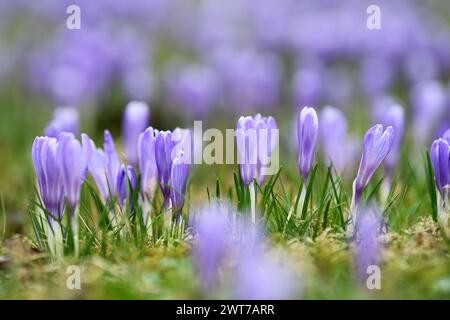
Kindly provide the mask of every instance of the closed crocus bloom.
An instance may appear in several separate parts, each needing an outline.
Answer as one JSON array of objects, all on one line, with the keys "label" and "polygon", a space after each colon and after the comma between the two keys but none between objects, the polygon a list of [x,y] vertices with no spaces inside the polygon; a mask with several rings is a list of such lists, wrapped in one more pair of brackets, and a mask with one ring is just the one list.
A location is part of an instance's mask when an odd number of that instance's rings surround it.
[{"label": "closed crocus bloom", "polygon": [[[122,165],[120,169],[117,181],[117,187],[119,199],[119,203],[122,208],[125,208],[127,204],[127,198],[132,202],[132,192],[136,187],[137,181],[135,172],[134,168],[130,165]],[[131,185],[132,190],[129,189]]]},{"label": "closed crocus bloom", "polygon": [[450,147],[448,142],[444,139],[440,138],[440,139],[434,141],[431,147],[430,156],[434,171],[436,184],[439,191],[442,197],[444,197],[445,187],[450,185]]},{"label": "closed crocus bloom", "polygon": [[240,169],[242,180],[245,185],[249,185],[253,181],[256,176],[257,166],[257,137],[253,118],[249,116],[245,117],[241,116],[238,121],[237,126],[237,130],[236,135],[238,158],[240,166]]},{"label": "closed crocus bloom", "polygon": [[41,197],[45,207],[51,215],[57,218],[61,218],[64,212],[64,191],[62,181],[61,172],[57,158],[58,148],[58,142],[55,138],[45,137],[37,137],[33,143],[32,152],[32,156],[38,182]]},{"label": "closed crocus bloom", "polygon": [[262,185],[265,179],[267,172],[268,167],[270,164],[272,154],[274,150],[278,143],[278,127],[276,122],[274,118],[270,116],[266,117],[263,117],[259,114],[257,114],[254,119],[256,131],[257,139],[257,148],[258,152],[257,165],[257,177],[258,184]]},{"label": "closed crocus bloom", "polygon": [[85,178],[87,165],[87,156],[83,151],[81,143],[70,133],[62,133],[59,138],[59,142],[57,160],[60,167],[61,175],[64,188],[64,192],[72,214],[73,214],[75,209],[78,205],[80,200],[81,188]]},{"label": "closed crocus bloom", "polygon": [[139,169],[141,174],[141,195],[145,201],[151,202],[155,193],[157,184],[158,176],[158,172],[155,155],[155,150],[156,135],[159,132],[151,127],[144,131],[140,136],[138,142]]},{"label": "closed crocus bloom", "polygon": [[180,155],[175,158],[172,164],[169,182],[170,188],[170,195],[173,211],[178,212],[183,208],[184,204],[186,189],[187,182],[189,173],[189,165],[183,158],[183,150]]},{"label": "closed crocus bloom", "polygon": [[304,107],[299,114],[297,123],[298,143],[299,150],[298,155],[298,161],[300,173],[303,176],[305,183],[307,180],[315,158],[315,153],[316,145],[318,134],[319,127],[318,122],[318,118],[316,112],[313,108],[308,107]]},{"label": "closed crocus bloom", "polygon": [[349,157],[349,151],[347,145],[347,121],[343,113],[338,109],[327,105],[322,111],[320,115],[320,124],[321,140],[327,160],[331,163],[338,173],[342,173]]},{"label": "closed crocus bloom", "polygon": [[155,156],[161,190],[163,194],[165,201],[166,206],[168,205],[168,201],[170,196],[170,189],[169,182],[172,164],[173,161],[172,156],[172,151],[174,144],[172,140],[172,133],[169,131],[160,131],[156,134],[155,147]]},{"label": "closed crocus bloom", "polygon": [[117,195],[117,180],[120,169],[120,160],[115,148],[114,142],[109,132],[105,130],[105,135],[104,150],[96,148],[94,142],[90,139],[88,135],[84,134],[82,136],[83,149],[87,157],[89,171],[93,177],[102,196],[105,200],[109,200],[113,197]]},{"label": "closed crocus bloom", "polygon": [[354,205],[358,205],[363,191],[366,188],[375,172],[386,157],[391,149],[394,141],[394,130],[392,127],[388,127],[384,130],[383,125],[377,124],[368,130],[363,141],[363,145],[362,156],[357,176],[354,182]]},{"label": "closed crocus bloom", "polygon": [[124,116],[123,121],[123,133],[124,141],[123,139],[125,153],[129,162],[134,165],[138,162],[138,142],[139,136],[147,127],[149,123],[150,117],[150,110],[147,104],[143,102],[137,101],[132,101],[126,107]]},{"label": "closed crocus bloom", "polygon": [[65,132],[69,132],[74,134],[78,134],[79,130],[79,116],[78,112],[75,108],[71,107],[62,107],[58,108],[54,111],[53,118],[45,130],[45,136],[56,138],[59,138],[60,133]]}]

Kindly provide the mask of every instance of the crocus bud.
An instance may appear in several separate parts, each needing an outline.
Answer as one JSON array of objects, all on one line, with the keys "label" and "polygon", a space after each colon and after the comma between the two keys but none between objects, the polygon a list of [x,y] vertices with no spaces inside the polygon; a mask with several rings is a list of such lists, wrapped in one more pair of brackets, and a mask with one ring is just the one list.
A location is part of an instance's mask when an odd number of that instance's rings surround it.
[{"label": "crocus bud", "polygon": [[342,173],[349,157],[349,151],[347,145],[347,121],[343,113],[338,109],[327,105],[322,111],[320,115],[320,120],[321,124],[320,128],[321,136],[321,140],[324,150],[325,155],[329,163],[332,164],[338,173]]},{"label": "crocus bud", "polygon": [[[178,167],[182,164],[183,165],[190,164],[192,151],[192,138],[190,130],[177,128],[173,132],[167,131],[161,131],[156,134],[155,149],[155,156],[161,188],[165,201],[165,206],[168,207],[170,198],[172,197],[172,188],[171,183],[175,183],[177,187],[182,186],[184,179],[175,180],[171,181],[172,167],[176,158],[177,169],[176,167],[174,173],[183,178],[186,170],[184,166]],[[178,201],[176,205],[184,204],[184,199],[183,202]],[[178,193],[179,192],[183,191],[183,188],[177,188]],[[181,210],[179,206],[176,210]],[[180,197],[175,200],[181,199]]]},{"label": "crocus bud", "polygon": [[181,151],[181,154],[177,156],[174,160],[172,164],[169,182],[171,192],[170,195],[173,211],[178,212],[183,208],[184,204],[186,189],[187,182],[189,173],[189,164],[183,158],[183,151]]},{"label": "crocus bud", "polygon": [[[133,167],[129,165],[122,165],[120,169],[117,181],[117,187],[119,199],[119,203],[122,208],[125,208],[127,204],[127,200],[128,198],[132,206],[132,192],[136,187],[137,180],[135,172]],[[130,184],[132,189],[130,191]]]},{"label": "crocus bud", "polygon": [[88,135],[84,134],[82,136],[83,149],[86,155],[88,163],[88,169],[93,177],[102,196],[105,200],[109,200],[113,197],[117,195],[117,180],[120,169],[120,160],[115,148],[115,144],[111,135],[108,131],[105,131],[105,135],[104,150],[97,149],[93,141],[89,137]]},{"label": "crocus bud", "polygon": [[60,133],[65,132],[69,132],[77,135],[79,131],[79,115],[77,109],[69,107],[56,108],[53,114],[53,118],[46,128],[45,131],[45,136],[56,138],[59,138]]},{"label": "crocus bud", "polygon": [[155,155],[155,147],[156,137],[158,131],[150,127],[139,136],[138,145],[139,167],[141,175],[141,195],[145,201],[151,202],[156,191],[158,176],[158,172]]},{"label": "crocus bud", "polygon": [[387,127],[385,131],[382,124],[377,124],[368,130],[363,141],[363,145],[362,156],[357,176],[354,182],[354,205],[358,205],[363,191],[366,188],[375,172],[381,164],[388,154],[392,147],[394,139],[394,129],[391,127]]},{"label": "crocus bud", "polygon": [[38,181],[41,198],[45,207],[51,215],[57,218],[61,218],[64,212],[64,191],[62,181],[61,172],[57,157],[58,149],[58,142],[55,138],[43,137],[37,137],[33,143],[32,152],[32,157]]},{"label": "crocus bud", "polygon": [[87,156],[83,151],[81,143],[70,133],[62,133],[59,138],[59,143],[57,155],[57,159],[64,188],[64,192],[72,214],[73,214],[75,209],[78,205],[80,200],[81,188],[85,178],[87,165]]},{"label": "crocus bud", "polygon": [[384,110],[380,115],[380,120],[384,126],[392,126],[394,130],[395,134],[393,140],[392,147],[390,151],[386,157],[385,163],[387,178],[391,180],[396,166],[398,162],[403,142],[405,122],[404,114],[404,110],[402,106],[398,105],[391,105]]},{"label": "crocus bud", "polygon": [[139,136],[147,127],[149,123],[150,117],[150,110],[147,104],[143,102],[133,101],[127,105],[123,119],[123,133],[124,141],[123,139],[125,153],[130,164],[135,165],[138,161],[138,140]]},{"label": "crocus bud", "polygon": [[298,116],[297,126],[298,140],[298,163],[300,172],[304,179],[305,184],[309,176],[315,157],[315,152],[319,126],[318,123],[318,118],[316,112],[313,108],[308,107],[304,107],[301,111]]},{"label": "crocus bud", "polygon": [[436,185],[442,197],[444,197],[444,191],[445,187],[450,185],[450,147],[448,142],[441,138],[434,141],[431,147],[430,156],[434,171]]},{"label": "crocus bud", "polygon": [[263,183],[266,175],[272,153],[278,142],[278,130],[276,122],[273,117],[262,117],[259,113],[254,117],[240,117],[237,124],[236,140],[237,142],[238,158],[240,166],[241,176],[244,184],[249,185],[255,178],[260,185]]}]

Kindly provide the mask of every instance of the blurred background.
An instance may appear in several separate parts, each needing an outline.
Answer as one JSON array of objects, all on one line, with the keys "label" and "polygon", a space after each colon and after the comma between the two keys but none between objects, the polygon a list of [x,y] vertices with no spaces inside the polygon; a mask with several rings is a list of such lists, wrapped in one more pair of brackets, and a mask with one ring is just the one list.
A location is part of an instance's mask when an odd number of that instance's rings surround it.
[{"label": "blurred background", "polygon": [[[120,135],[123,109],[130,100],[146,101],[151,107],[151,125],[160,129],[192,126],[194,120],[204,120],[203,127],[234,128],[239,115],[257,113],[275,116],[281,129],[281,140],[295,168],[295,148],[293,120],[299,107],[306,105],[319,109],[328,104],[340,108],[348,118],[350,132],[359,139],[368,126],[376,121],[377,107],[388,99],[393,98],[405,107],[407,119],[415,133],[405,138],[424,147],[449,125],[450,93],[448,82],[450,66],[450,3],[445,0],[418,1],[410,0],[369,1],[357,0],[261,0],[257,1],[247,0],[70,0],[0,0],[0,192],[8,219],[8,233],[21,232],[27,219],[26,206],[34,194],[34,172],[32,168],[30,151],[34,137],[42,134],[55,109],[67,106],[80,110],[82,131],[87,132],[100,143],[103,130],[109,128],[117,139]],[[81,30],[69,30],[66,23],[70,15],[65,11],[69,5],[79,5],[81,12]],[[380,8],[381,30],[369,30],[367,7],[374,3]],[[197,175],[193,179],[215,179],[215,175],[204,177]],[[423,121],[428,121],[427,129],[423,132]]]}]

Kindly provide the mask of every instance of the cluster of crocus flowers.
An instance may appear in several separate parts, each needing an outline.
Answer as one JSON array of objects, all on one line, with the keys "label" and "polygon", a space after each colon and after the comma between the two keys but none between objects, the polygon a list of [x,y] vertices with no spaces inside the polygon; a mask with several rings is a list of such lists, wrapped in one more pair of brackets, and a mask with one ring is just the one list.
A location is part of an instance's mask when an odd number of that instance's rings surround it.
[{"label": "cluster of crocus flowers", "polygon": [[36,172],[41,200],[47,212],[48,229],[47,233],[49,249],[54,256],[63,256],[63,241],[61,227],[62,219],[66,210],[66,203],[67,203],[70,215],[70,225],[73,230],[75,238],[75,250],[78,251],[78,209],[82,185],[86,177],[87,159],[83,152],[80,142],[70,133],[61,133],[58,138],[46,137],[37,137],[34,142],[32,149],[32,156],[34,165]]},{"label": "cluster of crocus flowers", "polygon": [[254,186],[254,180],[260,185],[263,184],[267,174],[267,168],[269,167],[274,150],[278,143],[279,136],[277,123],[273,117],[263,117],[259,114],[253,117],[249,116],[239,118],[237,125],[236,135],[238,158],[242,180],[244,185],[249,188],[251,205],[252,221],[256,224],[256,190]]},{"label": "cluster of crocus flowers", "polygon": [[368,185],[372,177],[390,151],[392,147],[394,139],[394,129],[390,126],[385,129],[382,124],[377,124],[368,130],[363,140],[363,144],[362,155],[357,176],[353,183],[353,195],[350,210],[350,214],[351,214],[347,228],[347,233],[349,236],[353,236],[354,228],[357,218],[357,213],[362,194],[365,189]]},{"label": "cluster of crocus flowers", "polygon": [[440,222],[446,231],[448,230],[448,225],[450,206],[450,139],[449,141],[450,134],[450,130],[447,130],[442,137],[434,141],[431,147],[430,156],[434,172],[436,185],[439,192],[438,207],[438,217]]}]

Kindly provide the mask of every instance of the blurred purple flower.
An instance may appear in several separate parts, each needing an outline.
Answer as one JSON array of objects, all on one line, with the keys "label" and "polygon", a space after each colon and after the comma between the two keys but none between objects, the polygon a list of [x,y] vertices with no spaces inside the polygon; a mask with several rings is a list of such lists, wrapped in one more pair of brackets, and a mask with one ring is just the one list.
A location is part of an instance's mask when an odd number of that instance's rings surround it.
[{"label": "blurred purple flower", "polygon": [[350,147],[347,140],[347,121],[343,113],[338,109],[327,105],[320,114],[320,131],[326,157],[329,163],[327,164],[332,164],[338,174],[343,173],[345,166],[349,164],[349,160],[351,155]]},{"label": "blurred purple flower", "polygon": [[365,208],[358,218],[356,226],[356,234],[357,248],[356,253],[358,276],[363,280],[367,279],[367,267],[374,265],[378,266],[381,262],[381,248],[379,239],[382,229],[382,219],[380,214],[377,209],[368,207],[370,208]]},{"label": "blurred purple flower", "polygon": [[158,178],[158,170],[155,155],[155,147],[156,135],[158,134],[158,130],[149,127],[139,136],[138,145],[139,168],[141,176],[141,194],[144,200],[151,204],[156,190]]},{"label": "blurred purple flower", "polygon": [[79,131],[79,115],[77,109],[70,107],[63,107],[55,109],[53,114],[53,118],[46,128],[45,131],[45,136],[56,138],[58,138],[60,133],[65,132],[69,132],[75,134],[73,135],[78,135]]},{"label": "blurred purple flower", "polygon": [[55,138],[45,137],[37,137],[33,143],[32,152],[32,157],[38,181],[41,198],[45,207],[51,215],[57,218],[62,218],[64,211],[64,192],[60,167],[57,157],[58,151],[58,142]]},{"label": "blurred purple flower", "polygon": [[431,147],[430,154],[431,161],[433,166],[436,184],[439,191],[442,197],[445,197],[444,192],[446,187],[450,185],[450,147],[448,141],[442,138],[438,138],[440,139],[434,141]]},{"label": "blurred purple flower", "polygon": [[386,108],[380,115],[380,121],[385,127],[392,126],[394,130],[394,136],[391,150],[386,157],[385,164],[387,179],[391,180],[399,159],[403,142],[404,133],[405,127],[405,120],[404,111],[403,107],[397,104],[393,104]]},{"label": "blurred purple flower", "polygon": [[253,117],[249,116],[241,116],[238,121],[237,126],[236,139],[237,143],[238,157],[242,179],[245,185],[249,185],[255,178],[260,185],[264,182],[272,153],[278,142],[278,128],[275,120],[272,116],[267,117],[263,117],[259,114]]},{"label": "blurred purple flower", "polygon": [[392,127],[388,127],[384,130],[383,125],[377,124],[368,130],[364,137],[362,155],[357,176],[354,182],[354,195],[353,204],[357,206],[359,203],[362,193],[369,183],[376,170],[377,170],[390,151],[394,142],[394,130]]},{"label": "blurred purple flower", "polygon": [[433,130],[437,124],[438,120],[444,115],[446,99],[445,92],[440,83],[435,81],[424,81],[426,82],[421,82],[415,85],[411,91],[410,97],[413,108],[413,121],[414,137],[418,147],[423,147],[427,142],[430,137]]},{"label": "blurred purple flower", "polygon": [[296,71],[293,81],[294,101],[295,105],[318,105],[324,97],[325,92],[324,90],[325,76],[322,65],[316,62],[310,65],[303,67]]},{"label": "blurred purple flower", "polygon": [[312,167],[314,162],[316,145],[318,134],[319,127],[317,114],[314,108],[304,107],[298,115],[297,123],[298,143],[298,163],[300,172],[305,182],[307,181]]},{"label": "blurred purple flower", "polygon": [[60,173],[64,189],[64,193],[70,208],[71,214],[73,214],[80,201],[81,188],[86,176],[87,164],[87,157],[83,150],[81,143],[74,137],[72,133],[62,133],[59,137],[59,143],[57,153],[57,162],[60,167]]},{"label": "blurred purple flower", "polygon": [[104,150],[97,149],[93,141],[86,134],[82,134],[82,138],[83,148],[88,160],[88,169],[95,181],[104,200],[110,200],[117,195],[117,181],[121,165],[119,157],[117,153],[113,139],[108,130],[106,130],[104,136]]},{"label": "blurred purple flower", "polygon": [[[127,202],[129,199],[131,207],[133,206],[132,199],[132,191],[136,188],[137,180],[135,172],[133,167],[129,165],[122,165],[120,169],[119,174],[117,180],[117,187],[119,199],[119,203],[122,209],[127,206]],[[129,189],[131,185],[131,190]]]},{"label": "blurred purple flower", "polygon": [[222,207],[218,205],[208,205],[201,209],[199,214],[194,223],[194,229],[197,233],[197,238],[194,244],[194,254],[201,281],[206,290],[210,290],[216,287],[218,283],[219,270],[227,254],[229,248],[231,237],[228,227],[228,223],[226,215],[226,210]]},{"label": "blurred purple flower", "polygon": [[127,158],[131,165],[135,165],[138,161],[138,142],[139,136],[147,127],[149,123],[150,117],[150,110],[148,106],[145,102],[136,101],[132,101],[127,105],[123,119],[123,133],[124,141],[123,139],[125,153]]}]

